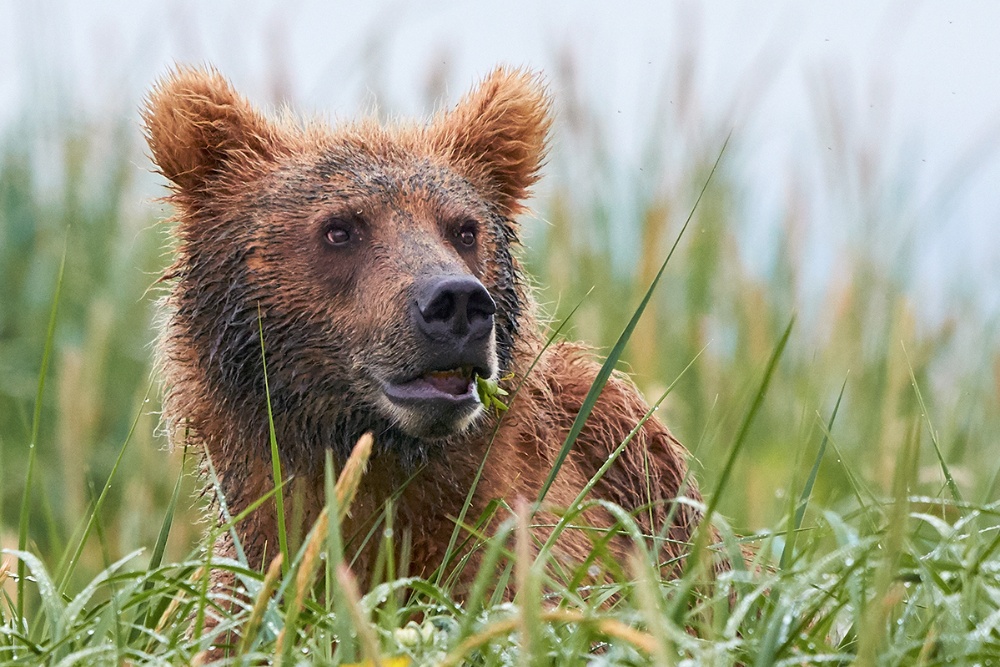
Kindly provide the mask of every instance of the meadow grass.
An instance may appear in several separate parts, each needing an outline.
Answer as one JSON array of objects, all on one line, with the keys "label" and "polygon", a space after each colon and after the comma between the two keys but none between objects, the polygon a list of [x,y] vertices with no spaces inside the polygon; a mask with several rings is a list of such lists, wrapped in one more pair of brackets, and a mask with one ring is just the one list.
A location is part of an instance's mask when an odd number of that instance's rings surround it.
[{"label": "meadow grass", "polygon": [[[744,265],[732,214],[739,188],[725,167],[708,183],[721,138],[694,152],[675,188],[637,193],[624,224],[605,201],[569,195],[571,184],[559,182],[535,205],[543,222],[530,228],[524,258],[556,328],[591,342],[609,358],[606,370],[623,363],[687,447],[722,542],[696,539],[682,577],[661,581],[655,535],[643,535],[627,511],[604,504],[636,546],[628,563],[615,562],[606,551],[607,537],[579,523],[595,500],[582,495],[552,531],[586,530],[595,543],[591,560],[572,568],[556,560],[545,544],[533,545],[534,505],[490,508],[508,518],[492,538],[478,533],[489,517],[462,515],[439,571],[423,578],[406,577],[405,539],[392,531],[389,508],[369,537],[380,546],[379,567],[367,590],[360,590],[348,566],[361,544],[339,530],[365,449],[339,475],[327,461],[327,512],[309,533],[280,546],[281,557],[260,573],[243,562],[214,560],[196,489],[212,480],[191,475],[198,454],[166,450],[156,430],[156,397],[150,367],[156,277],[168,259],[158,211],[136,206],[134,137],[124,129],[81,125],[50,136],[11,135],[0,157],[0,465],[4,482],[0,497],[0,661],[22,664],[198,663],[214,644],[227,646],[232,663],[513,664],[986,664],[1000,660],[1000,569],[997,490],[998,382],[988,369],[999,359],[986,323],[972,318],[936,326],[920,320],[903,283],[864,253],[846,255],[843,281],[789,325],[803,304],[802,265],[809,259],[783,244],[768,275],[756,276]],[[231,569],[249,593],[229,606],[208,594],[211,568]],[[473,586],[458,602],[454,590],[466,538],[483,554]],[[710,562],[748,548],[753,558],[716,577]],[[55,180],[36,162],[46,150],[62,157]],[[640,239],[622,270],[620,236]],[[197,631],[213,613],[223,619],[211,634]],[[95,137],[110,137],[127,147],[109,151]],[[693,218],[684,220],[708,182]],[[805,224],[789,211],[788,227]],[[586,147],[598,157],[610,147]]]}]

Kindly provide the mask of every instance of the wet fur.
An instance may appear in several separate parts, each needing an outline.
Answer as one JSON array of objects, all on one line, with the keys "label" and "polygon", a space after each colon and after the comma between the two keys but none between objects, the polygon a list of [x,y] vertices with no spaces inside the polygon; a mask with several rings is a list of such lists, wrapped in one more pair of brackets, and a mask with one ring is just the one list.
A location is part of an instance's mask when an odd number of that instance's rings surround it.
[{"label": "wet fur", "polygon": [[[215,71],[181,68],[168,75],[151,92],[142,114],[153,159],[172,187],[176,241],[175,260],[169,271],[158,363],[164,380],[164,419],[174,443],[202,447],[214,465],[231,514],[237,513],[273,488],[259,326],[263,329],[271,401],[284,474],[293,475],[306,523],[323,507],[322,468],[326,449],[341,464],[360,435],[371,430],[377,447],[344,533],[359,532],[394,494],[395,527],[412,539],[409,572],[427,575],[439,565],[480,462],[487,460],[469,514],[474,518],[494,499],[536,498],[599,367],[584,347],[562,342],[543,352],[535,305],[514,252],[518,244],[517,216],[538,177],[549,126],[549,102],[536,76],[517,70],[498,68],[454,108],[440,113],[429,123],[386,126],[367,120],[334,128],[318,123],[299,123],[287,114],[276,121],[258,112]],[[486,412],[448,437],[430,438],[409,434],[405,417],[378,403],[374,376],[418,368],[403,315],[413,279],[429,271],[467,271],[482,281],[497,305],[495,337],[497,374],[509,390],[522,380],[533,360],[542,355],[501,422]],[[647,530],[656,531],[672,515],[663,561],[679,558],[699,516],[689,504],[672,505],[679,493],[698,501],[697,486],[687,477],[686,451],[655,417],[648,421],[592,494],[634,510]],[[546,500],[553,508],[567,505],[649,409],[630,382],[616,374],[608,383]],[[326,254],[314,240],[327,212],[356,210],[368,221],[370,238],[351,255]],[[237,528],[252,567],[278,550],[274,506],[265,504]],[[448,241],[455,220],[476,218],[481,234],[475,256],[458,253]],[[590,536],[569,530],[558,543],[560,559],[582,562],[593,548]],[[611,549],[622,558],[630,546],[619,538]],[[222,556],[234,554],[225,538],[216,547]],[[608,526],[610,518],[594,511],[588,519]]]}]

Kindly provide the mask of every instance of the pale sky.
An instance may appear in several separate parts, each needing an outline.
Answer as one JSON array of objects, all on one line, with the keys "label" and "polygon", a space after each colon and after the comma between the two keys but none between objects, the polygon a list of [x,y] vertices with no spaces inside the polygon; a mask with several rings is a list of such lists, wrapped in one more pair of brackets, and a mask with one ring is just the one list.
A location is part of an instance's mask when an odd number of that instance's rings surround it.
[{"label": "pale sky", "polygon": [[[405,113],[424,113],[429,70],[444,62],[446,97],[451,101],[498,62],[523,65],[549,73],[557,99],[562,92],[554,75],[564,54],[571,54],[580,91],[593,114],[604,121],[615,160],[627,173],[637,168],[646,145],[656,93],[687,53],[694,58],[692,89],[698,95],[699,122],[709,128],[734,127],[741,138],[738,169],[746,190],[741,212],[750,240],[776,233],[776,218],[787,204],[789,183],[797,182],[813,206],[815,271],[820,279],[835,270],[835,248],[858,232],[849,221],[857,204],[823,179],[824,142],[821,99],[837,108],[850,141],[860,152],[870,145],[878,154],[876,174],[884,199],[898,198],[893,213],[915,221],[915,269],[929,284],[977,283],[984,310],[1000,311],[1000,1],[917,2],[904,0],[816,2],[538,2],[372,2],[368,3],[108,0],[84,4],[61,0],[0,0],[0,130],[26,115],[49,116],[53,108],[131,121],[145,89],[174,62],[210,62],[253,99],[267,104],[279,96],[301,110],[345,117],[375,103]],[[922,290],[931,316],[947,313],[949,290]]]}]

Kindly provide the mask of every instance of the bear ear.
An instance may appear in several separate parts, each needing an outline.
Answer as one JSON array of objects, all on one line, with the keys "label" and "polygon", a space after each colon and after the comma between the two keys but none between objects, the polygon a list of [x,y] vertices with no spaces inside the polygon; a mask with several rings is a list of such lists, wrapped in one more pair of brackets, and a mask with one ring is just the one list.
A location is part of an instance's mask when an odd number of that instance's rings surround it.
[{"label": "bear ear", "polygon": [[434,148],[448,157],[458,169],[487,190],[509,214],[523,210],[523,201],[529,194],[529,188],[539,179],[538,172],[546,152],[546,140],[550,124],[550,103],[539,76],[525,71],[501,67],[496,69],[458,103],[456,107],[438,117],[430,127]]},{"label": "bear ear", "polygon": [[281,149],[282,139],[279,129],[253,108],[248,101],[238,94],[218,71],[184,67],[180,67],[163,78],[151,91],[141,112],[147,141],[154,161],[163,175],[183,191],[201,190],[214,176],[230,170],[244,171],[263,161],[271,161]]}]

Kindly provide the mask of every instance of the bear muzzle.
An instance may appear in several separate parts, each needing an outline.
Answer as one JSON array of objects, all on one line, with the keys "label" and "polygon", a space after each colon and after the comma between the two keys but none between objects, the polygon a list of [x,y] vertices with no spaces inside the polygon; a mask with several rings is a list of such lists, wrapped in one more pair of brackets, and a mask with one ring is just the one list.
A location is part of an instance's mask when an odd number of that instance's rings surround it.
[{"label": "bear muzzle", "polygon": [[497,371],[494,319],[496,304],[484,286],[475,277],[466,274],[423,277],[413,284],[409,316],[413,334],[417,370],[404,377],[382,382],[384,396],[395,406],[397,415],[405,412],[406,416],[398,421],[415,435],[441,436],[463,429],[481,409],[475,382],[476,377],[491,378]]}]

